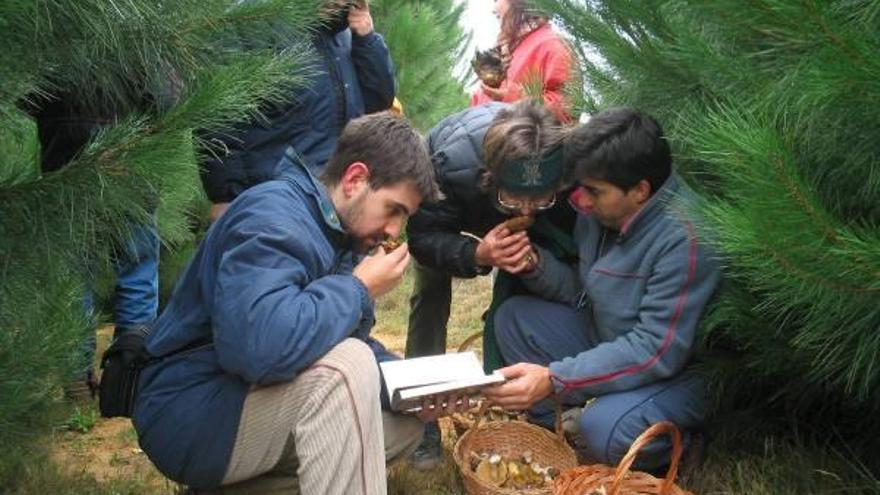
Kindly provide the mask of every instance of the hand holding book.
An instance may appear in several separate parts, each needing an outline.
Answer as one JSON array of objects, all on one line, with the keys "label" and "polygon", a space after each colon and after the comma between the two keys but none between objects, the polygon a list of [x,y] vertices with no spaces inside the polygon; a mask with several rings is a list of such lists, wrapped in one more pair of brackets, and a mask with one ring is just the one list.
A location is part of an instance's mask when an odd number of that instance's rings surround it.
[{"label": "hand holding book", "polygon": [[426,398],[422,403],[420,408],[413,413],[424,423],[433,422],[441,417],[468,411],[473,406],[472,401],[468,396],[451,394],[453,395],[439,395]]},{"label": "hand holding book", "polygon": [[484,396],[493,403],[507,410],[526,410],[531,408],[535,403],[548,397],[554,393],[554,387],[551,380],[549,368],[535,364],[527,363],[519,363],[495,371],[504,375],[507,381],[496,386],[486,387],[482,390]]}]

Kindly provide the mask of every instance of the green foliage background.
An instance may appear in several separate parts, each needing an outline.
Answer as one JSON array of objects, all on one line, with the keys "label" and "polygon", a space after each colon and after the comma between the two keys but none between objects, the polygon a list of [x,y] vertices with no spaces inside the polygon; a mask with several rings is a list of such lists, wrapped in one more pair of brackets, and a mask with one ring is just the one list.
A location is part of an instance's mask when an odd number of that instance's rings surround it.
[{"label": "green foliage background", "polygon": [[426,131],[443,118],[466,107],[468,102],[462,81],[456,77],[453,70],[463,54],[471,37],[458,25],[464,10],[464,4],[449,0],[374,0],[370,4],[376,30],[384,36],[392,55],[395,65],[399,99],[402,103],[406,115],[419,130]]},{"label": "green foliage background", "polygon": [[[84,313],[82,299],[87,280],[94,280],[107,267],[113,248],[128,239],[130,221],[149,219],[148,200],[158,199],[161,236],[166,243],[185,242],[191,235],[185,210],[199,194],[195,157],[202,144],[193,138],[196,129],[218,129],[255,115],[262,101],[281,101],[289,89],[302,81],[302,69],[311,54],[299,41],[314,20],[318,0],[239,2],[231,0],[204,0],[108,2],[104,0],[56,1],[9,0],[0,4],[0,126],[0,398],[0,485],[11,487],[32,454],[34,440],[49,428],[64,385],[84,366],[80,343],[94,325]],[[40,175],[34,125],[21,109],[29,103],[61,92],[69,94],[88,108],[115,108],[128,115],[116,125],[103,129],[70,164],[57,171]],[[144,94],[162,95],[168,103],[129,113]],[[283,34],[271,27],[280,21],[291,28]],[[236,49],[245,39],[251,49],[246,53]],[[279,53],[276,49],[283,42],[294,47]]]}]

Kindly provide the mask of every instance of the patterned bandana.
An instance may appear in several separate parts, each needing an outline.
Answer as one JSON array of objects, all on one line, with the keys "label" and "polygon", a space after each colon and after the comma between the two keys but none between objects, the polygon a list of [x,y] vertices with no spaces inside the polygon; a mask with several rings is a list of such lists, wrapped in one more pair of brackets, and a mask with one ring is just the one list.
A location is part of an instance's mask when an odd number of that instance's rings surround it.
[{"label": "patterned bandana", "polygon": [[562,155],[562,148],[559,146],[547,154],[530,157],[517,161],[509,162],[502,166],[500,172],[496,177],[498,186],[502,189],[516,195],[533,196],[544,194],[555,189],[560,185],[563,176]]}]

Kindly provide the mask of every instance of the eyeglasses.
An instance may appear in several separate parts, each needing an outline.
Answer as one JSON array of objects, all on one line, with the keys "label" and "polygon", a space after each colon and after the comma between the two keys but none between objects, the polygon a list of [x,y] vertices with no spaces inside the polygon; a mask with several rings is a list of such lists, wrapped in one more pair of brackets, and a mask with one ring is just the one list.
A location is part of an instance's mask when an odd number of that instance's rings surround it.
[{"label": "eyeglasses", "polygon": [[513,211],[521,211],[527,209],[531,209],[537,211],[543,211],[552,208],[556,202],[556,196],[555,191],[550,197],[540,198],[511,198],[503,199],[501,190],[498,190],[497,197],[497,202],[502,208]]}]

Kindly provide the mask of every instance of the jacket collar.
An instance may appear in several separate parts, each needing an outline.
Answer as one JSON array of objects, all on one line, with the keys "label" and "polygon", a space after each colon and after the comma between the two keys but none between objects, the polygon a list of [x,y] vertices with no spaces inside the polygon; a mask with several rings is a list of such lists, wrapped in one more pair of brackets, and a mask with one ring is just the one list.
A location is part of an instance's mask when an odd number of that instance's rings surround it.
[{"label": "jacket collar", "polygon": [[288,147],[285,153],[285,157],[291,161],[293,165],[289,172],[285,173],[285,179],[299,186],[309,196],[313,197],[320,212],[324,222],[330,229],[344,236],[347,235],[334,206],[330,198],[330,195],[325,186],[315,177],[297,154],[292,147]]}]

